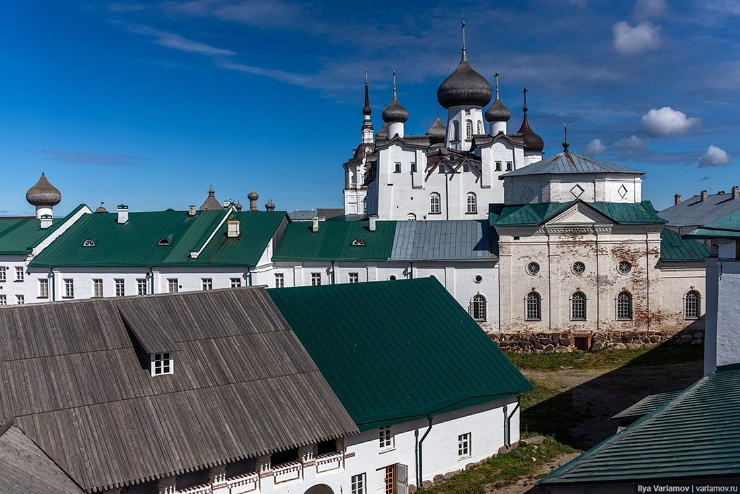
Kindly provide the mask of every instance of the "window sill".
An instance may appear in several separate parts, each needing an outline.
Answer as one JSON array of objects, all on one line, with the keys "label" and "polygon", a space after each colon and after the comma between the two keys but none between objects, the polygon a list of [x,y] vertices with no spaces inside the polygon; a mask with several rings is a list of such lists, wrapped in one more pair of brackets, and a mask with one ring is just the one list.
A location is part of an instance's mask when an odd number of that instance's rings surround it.
[{"label": "window sill", "polygon": [[443,213],[439,212],[431,212],[427,214],[431,215],[440,215]]},{"label": "window sill", "polygon": [[458,461],[461,461],[466,460],[472,457],[472,455],[463,455],[465,456],[460,456],[458,457]]},{"label": "window sill", "polygon": [[525,319],[526,322],[540,322],[543,320],[540,318],[536,319]]},{"label": "window sill", "polygon": [[75,298],[72,296],[62,296],[61,298],[64,300],[70,300]]},{"label": "window sill", "polygon": [[37,299],[45,299],[43,300],[50,298],[47,296],[38,296]]},{"label": "window sill", "polygon": [[479,213],[476,211],[470,212],[472,211],[468,211],[464,214],[470,215],[474,215]]},{"label": "window sill", "polygon": [[396,449],[395,446],[391,446],[393,447],[389,447],[383,448],[379,450],[379,454],[382,454],[393,451]]},{"label": "window sill", "polygon": [[21,279],[19,280],[14,280],[14,284],[15,283],[23,282],[25,280]]}]

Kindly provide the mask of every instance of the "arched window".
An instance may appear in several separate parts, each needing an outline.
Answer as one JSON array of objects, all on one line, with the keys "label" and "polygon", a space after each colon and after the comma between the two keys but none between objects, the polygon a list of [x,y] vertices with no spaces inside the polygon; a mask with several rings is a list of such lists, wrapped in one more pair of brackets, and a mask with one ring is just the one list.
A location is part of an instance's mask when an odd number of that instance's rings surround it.
[{"label": "arched window", "polygon": [[632,295],[627,291],[622,291],[617,295],[616,304],[616,316],[618,320],[632,320],[633,316],[632,301]]},{"label": "arched window", "polygon": [[582,291],[577,291],[571,295],[571,320],[581,321],[585,321],[587,313],[586,310],[586,296]]},{"label": "arched window", "polygon": [[467,194],[466,201],[466,212],[469,213],[477,213],[477,198],[475,193],[471,192]]},{"label": "arched window", "polygon": [[430,214],[441,214],[440,196],[438,193],[435,192],[430,195]]},{"label": "arched window", "polygon": [[478,121],[477,124],[477,132],[475,133],[479,134],[479,135],[484,133],[483,130],[483,126],[481,121]]},{"label": "arched window", "polygon": [[695,290],[690,290],[692,291],[687,292],[684,299],[685,313],[685,319],[698,319],[701,314],[701,307],[700,303],[701,297],[699,292]]},{"label": "arched window", "polygon": [[473,130],[473,126],[472,121],[468,120],[466,122],[466,140],[471,140],[472,138]]},{"label": "arched window", "polygon": [[416,221],[416,215],[413,213],[408,213],[407,216],[407,220],[410,221]]},{"label": "arched window", "polygon": [[476,294],[472,299],[470,307],[470,313],[473,318],[477,321],[486,321],[486,306],[487,302],[484,296],[480,294]]},{"label": "arched window", "polygon": [[452,132],[452,140],[455,141],[459,141],[460,139],[460,133],[459,122],[457,121],[453,121]]},{"label": "arched window", "polygon": [[526,315],[526,320],[531,321],[537,321],[541,320],[541,296],[537,292],[533,290],[527,294],[526,298],[525,307]]}]

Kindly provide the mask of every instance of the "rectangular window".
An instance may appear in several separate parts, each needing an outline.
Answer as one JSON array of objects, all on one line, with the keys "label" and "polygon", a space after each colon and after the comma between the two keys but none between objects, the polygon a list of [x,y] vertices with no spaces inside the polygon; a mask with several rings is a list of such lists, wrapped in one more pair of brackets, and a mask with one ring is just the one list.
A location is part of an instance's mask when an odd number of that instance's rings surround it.
[{"label": "rectangular window", "polygon": [[349,273],[349,283],[359,283],[359,274],[357,273]]},{"label": "rectangular window", "polygon": [[396,478],[395,465],[392,465],[385,467],[384,486],[385,484],[385,494],[396,494]]},{"label": "rectangular window", "polygon": [[314,286],[320,286],[321,284],[321,274],[319,273],[311,273],[311,285]]},{"label": "rectangular window", "polygon": [[93,297],[94,297],[98,298],[103,297],[103,280],[101,279],[94,279],[92,280],[93,286]]},{"label": "rectangular window", "polygon": [[204,278],[200,281],[202,281],[202,290],[205,291],[212,290],[213,288],[212,278]]},{"label": "rectangular window", "polygon": [[495,164],[495,171],[502,171],[502,162],[500,161],[496,161]]},{"label": "rectangular window", "polygon": [[137,282],[137,295],[146,295],[147,293],[147,282],[146,277],[142,279],[140,278],[136,280]]},{"label": "rectangular window", "polygon": [[168,292],[171,293],[177,293],[179,288],[178,279],[168,279]]},{"label": "rectangular window", "polygon": [[351,476],[351,494],[365,494],[365,475],[364,473],[361,474]]},{"label": "rectangular window", "polygon": [[18,305],[22,305],[26,303],[25,302],[24,295],[16,295],[16,302]]},{"label": "rectangular window", "polygon": [[125,295],[125,287],[124,280],[122,279],[116,279],[114,280],[115,286],[115,296],[117,297],[121,297]]},{"label": "rectangular window", "polygon": [[0,295],[0,306],[3,306],[7,305],[7,300],[6,295]]},{"label": "rectangular window", "polygon": [[284,286],[284,274],[282,273],[275,273],[275,287],[278,288],[283,288]]},{"label": "rectangular window", "polygon": [[16,276],[15,281],[24,281],[24,267],[18,266],[15,268],[15,272]]},{"label": "rectangular window", "polygon": [[65,279],[63,280],[64,284],[64,298],[74,298],[74,283],[73,279]]},{"label": "rectangular window", "polygon": [[0,266],[0,282],[5,282],[7,278],[7,268],[4,266]]},{"label": "rectangular window", "polygon": [[390,425],[389,426],[379,428],[379,448],[382,450],[392,449],[394,446],[394,439]]},{"label": "rectangular window", "polygon": [[232,288],[241,287],[241,278],[231,278],[230,281],[230,285]]},{"label": "rectangular window", "polygon": [[471,433],[466,433],[458,436],[458,457],[463,458],[471,456]]},{"label": "rectangular window", "polygon": [[152,355],[152,360],[151,375],[153,376],[169,374],[173,374],[173,368],[172,353],[159,353]]},{"label": "rectangular window", "polygon": [[39,287],[38,298],[48,298],[49,288],[49,280],[46,278],[42,278],[44,279],[39,279]]}]

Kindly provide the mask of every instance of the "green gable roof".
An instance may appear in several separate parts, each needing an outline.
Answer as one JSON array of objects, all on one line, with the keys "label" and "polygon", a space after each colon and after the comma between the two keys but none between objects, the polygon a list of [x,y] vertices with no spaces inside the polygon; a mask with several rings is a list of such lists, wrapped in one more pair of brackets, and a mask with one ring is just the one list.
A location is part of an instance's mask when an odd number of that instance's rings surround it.
[{"label": "green gable roof", "polygon": [[[82,218],[31,262],[30,266],[184,266],[227,265],[254,266],[285,216],[285,212],[254,212],[200,211],[193,217],[186,212],[169,210],[160,212],[130,212],[127,223],[117,224],[117,213],[95,213]],[[231,239],[226,238],[227,219],[239,219],[241,236]],[[190,258],[190,252],[199,252],[210,238],[209,242],[196,259]],[[95,247],[86,247],[82,244],[87,240],[93,240]]]},{"label": "green gable roof", "polygon": [[709,223],[698,229],[693,231],[685,236],[689,237],[704,239],[722,238],[729,239],[740,239],[740,211],[736,211],[721,217],[714,221]]},{"label": "green gable roof", "polygon": [[36,218],[0,218],[0,254],[7,255],[25,255],[30,254],[33,249],[55,231],[63,224],[70,219],[82,209],[86,207],[85,205],[80,205],[63,218],[57,218],[52,221],[52,225],[48,228],[42,229],[40,226],[40,220]]},{"label": "green gable roof", "polygon": [[665,227],[661,232],[661,254],[660,258],[662,262],[700,261],[702,261],[710,255],[710,248],[706,245],[700,242],[689,239],[683,239],[680,234]]},{"label": "green gable roof", "polygon": [[530,390],[531,385],[467,313],[434,277],[411,280],[275,289],[267,291],[361,431],[514,395]]},{"label": "green gable roof", "polygon": [[548,486],[566,486],[600,484],[636,483],[738,478],[740,472],[740,369],[728,368],[706,376],[664,405],[575,459],[554,471],[539,483]]},{"label": "green gable roof", "polygon": [[662,224],[666,221],[660,218],[649,200],[638,203],[586,202],[580,201],[571,201],[563,203],[541,203],[518,205],[490,204],[489,209],[489,221],[492,226],[540,226],[577,203],[581,203],[593,209],[617,223],[626,225],[633,224]]},{"label": "green gable roof", "polygon": [[[362,261],[385,260],[390,258],[392,250],[396,225],[396,221],[376,221],[376,232],[369,231],[369,221],[325,221],[319,222],[319,231],[311,232],[312,222],[293,222],[288,225],[273,256],[273,261]],[[361,245],[352,245],[355,240]]]}]

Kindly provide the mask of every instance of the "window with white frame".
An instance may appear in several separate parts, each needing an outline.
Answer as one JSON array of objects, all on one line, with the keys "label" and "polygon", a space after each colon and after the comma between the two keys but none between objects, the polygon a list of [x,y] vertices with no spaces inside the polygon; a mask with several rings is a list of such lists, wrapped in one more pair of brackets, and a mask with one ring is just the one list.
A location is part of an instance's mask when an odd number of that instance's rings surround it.
[{"label": "window with white frame", "polygon": [[4,306],[7,305],[7,299],[6,295],[0,295],[0,306]]},{"label": "window with white frame", "polygon": [[379,448],[382,450],[392,449],[394,446],[394,437],[390,426],[389,426],[379,428]]},{"label": "window with white frame", "polygon": [[452,140],[455,141],[459,141],[460,139],[460,131],[459,122],[457,121],[453,121],[452,136]]},{"label": "window with white frame", "polygon": [[586,294],[580,291],[577,291],[572,294],[571,299],[571,320],[578,321],[586,321]]},{"label": "window with white frame", "polygon": [[685,312],[685,319],[697,319],[701,316],[700,303],[701,297],[699,292],[695,290],[690,290],[686,295],[684,300]]},{"label": "window with white frame", "polygon": [[477,124],[477,134],[479,134],[479,135],[484,133],[483,130],[483,126],[481,121],[478,121]]},{"label": "window with white frame", "polygon": [[135,281],[137,281],[137,294],[140,295],[146,295],[148,292],[147,286],[147,282],[146,278],[139,278]]},{"label": "window with white frame", "polygon": [[477,294],[472,298],[471,305],[470,315],[477,321],[486,321],[486,300],[484,296],[480,294]]},{"label": "window with white frame", "polygon": [[353,475],[351,478],[351,494],[365,494],[365,472],[357,475]]},{"label": "window with white frame", "polygon": [[541,320],[541,296],[534,290],[533,290],[526,295],[525,312],[526,320],[532,321],[536,321]]},{"label": "window with white frame", "polygon": [[632,320],[632,296],[630,292],[625,290],[620,292],[617,296],[616,303],[616,316],[618,320]]},{"label": "window with white frame", "polygon": [[0,266],[0,282],[5,282],[7,278],[7,267],[3,266]]},{"label": "window with white frame", "polygon": [[320,286],[321,284],[321,273],[319,273],[313,272],[315,273],[311,273],[311,285],[314,286]]},{"label": "window with white frame", "polygon": [[284,274],[282,273],[275,273],[275,287],[278,288],[283,288],[284,286]]},{"label": "window with white frame", "polygon": [[39,279],[39,283],[38,298],[48,298],[49,290],[49,282],[48,278],[41,278],[43,279]]},{"label": "window with white frame", "polygon": [[15,281],[24,281],[24,267],[20,266],[16,266],[18,267],[15,267]]},{"label": "window with white frame", "polygon": [[74,280],[72,279],[65,279],[63,280],[64,286],[64,298],[74,298]]},{"label": "window with white frame", "polygon": [[241,278],[231,278],[230,281],[230,285],[232,288],[241,287]]},{"label": "window with white frame", "polygon": [[477,198],[475,193],[469,191],[466,198],[466,212],[469,214],[473,214],[477,213]]},{"label": "window with white frame", "polygon": [[114,279],[115,289],[115,295],[116,297],[120,297],[125,296],[125,280],[123,279]]},{"label": "window with white frame", "polygon": [[202,290],[205,291],[212,290],[213,288],[213,283],[212,278],[202,278],[201,282]]},{"label": "window with white frame", "polygon": [[168,353],[159,353],[151,355],[151,375],[153,376],[169,374],[173,374],[173,362],[172,353],[166,352]]},{"label": "window with white frame", "polygon": [[24,295],[16,295],[16,304],[21,305],[25,304],[25,300]]},{"label": "window with white frame", "polygon": [[93,286],[93,297],[103,297],[103,280],[101,279],[94,279],[92,280]]},{"label": "window with white frame", "polygon": [[458,436],[458,458],[465,458],[471,456],[471,433],[466,433]]},{"label": "window with white frame", "polygon": [[430,211],[429,209],[430,214],[441,214],[441,199],[439,193],[434,192],[430,194]]},{"label": "window with white frame", "polygon": [[473,126],[472,121],[468,120],[466,122],[466,140],[471,140],[472,138],[473,130]]},{"label": "window with white frame", "polygon": [[359,283],[359,273],[354,272],[350,272],[352,273],[349,273],[348,278],[349,283]]},{"label": "window with white frame", "polygon": [[179,286],[178,279],[174,278],[172,279],[168,279],[168,292],[171,293],[177,293],[179,288]]}]

